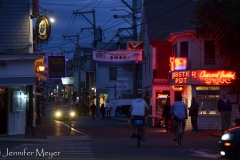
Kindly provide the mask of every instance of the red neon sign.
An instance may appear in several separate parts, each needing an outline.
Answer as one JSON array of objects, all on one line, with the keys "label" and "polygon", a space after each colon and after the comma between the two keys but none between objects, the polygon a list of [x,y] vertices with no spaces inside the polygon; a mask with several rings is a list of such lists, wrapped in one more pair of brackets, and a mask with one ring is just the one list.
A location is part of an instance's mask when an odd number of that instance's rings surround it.
[{"label": "red neon sign", "polygon": [[205,70],[200,73],[200,78],[204,79],[204,82],[207,84],[230,84],[233,79],[234,81],[235,77],[235,73],[231,71],[225,72],[224,70],[212,72],[210,71],[205,71]]},{"label": "red neon sign", "polygon": [[230,84],[233,82],[231,81],[235,79],[235,72],[231,71],[221,70],[196,70],[190,71],[192,70],[188,70],[184,71],[172,71],[171,74],[171,85],[180,84],[199,84],[218,85],[225,85]]}]

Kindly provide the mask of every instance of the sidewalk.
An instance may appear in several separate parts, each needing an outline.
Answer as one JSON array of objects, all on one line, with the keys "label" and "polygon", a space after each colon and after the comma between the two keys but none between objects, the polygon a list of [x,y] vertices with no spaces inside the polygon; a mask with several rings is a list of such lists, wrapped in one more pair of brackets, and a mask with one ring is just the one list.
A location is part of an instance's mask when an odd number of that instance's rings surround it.
[{"label": "sidewalk", "polygon": [[84,141],[91,140],[91,138],[87,135],[75,129],[70,127],[70,121],[62,121],[64,122],[53,120],[52,117],[52,111],[55,106],[55,102],[47,102],[46,112],[46,116],[41,117],[41,122],[42,120],[41,126],[36,124],[35,129],[35,137],[31,138],[25,138],[25,134],[17,135],[11,135],[1,136],[0,134],[0,141],[18,141],[39,142],[58,141]]}]

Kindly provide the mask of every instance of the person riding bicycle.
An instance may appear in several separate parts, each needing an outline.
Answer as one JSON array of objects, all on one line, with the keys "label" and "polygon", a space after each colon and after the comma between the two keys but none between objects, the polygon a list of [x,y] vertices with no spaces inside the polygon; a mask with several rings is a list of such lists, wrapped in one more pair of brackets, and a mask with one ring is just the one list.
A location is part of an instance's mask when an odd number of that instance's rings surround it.
[{"label": "person riding bicycle", "polygon": [[173,102],[170,113],[172,114],[174,119],[173,126],[174,141],[176,141],[176,134],[178,125],[178,121],[182,121],[183,123],[182,122],[183,128],[183,132],[185,128],[185,121],[187,118],[187,108],[186,103],[185,105],[182,101],[182,96],[180,95],[177,96],[177,100],[174,104]]},{"label": "person riding bicycle", "polygon": [[140,98],[137,98],[133,100],[131,106],[129,110],[131,116],[130,123],[132,127],[133,131],[133,133],[131,137],[133,139],[135,137],[135,133],[136,129],[134,125],[134,120],[135,118],[143,120],[143,128],[142,128],[143,130],[142,141],[146,140],[144,136],[145,136],[145,115],[147,115],[149,110],[149,107],[145,101],[146,100],[144,100]]}]

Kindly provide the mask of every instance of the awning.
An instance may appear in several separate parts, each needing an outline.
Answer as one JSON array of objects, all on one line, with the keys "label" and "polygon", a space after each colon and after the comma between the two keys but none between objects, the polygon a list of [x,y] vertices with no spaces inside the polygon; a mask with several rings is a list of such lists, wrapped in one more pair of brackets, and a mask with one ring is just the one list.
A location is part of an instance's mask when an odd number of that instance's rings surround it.
[{"label": "awning", "polygon": [[20,85],[34,85],[35,83],[35,77],[9,77],[5,78],[0,78],[0,86],[5,86]]}]

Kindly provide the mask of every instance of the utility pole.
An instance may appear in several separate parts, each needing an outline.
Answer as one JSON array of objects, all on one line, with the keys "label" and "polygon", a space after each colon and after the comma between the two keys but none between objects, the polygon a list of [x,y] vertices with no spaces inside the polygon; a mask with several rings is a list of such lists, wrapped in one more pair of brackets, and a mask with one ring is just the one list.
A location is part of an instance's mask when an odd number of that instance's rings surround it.
[{"label": "utility pole", "polygon": [[[137,9],[136,4],[136,0],[132,0],[132,8],[131,5],[130,7],[128,3],[123,0],[120,0],[131,10],[132,26],[132,40],[137,41],[137,26],[136,21],[137,23],[136,12],[137,12],[136,7]],[[136,63],[135,62],[132,66],[133,76],[133,98],[137,98],[138,93],[137,76],[138,68]],[[115,15],[112,17],[117,18],[128,18],[125,16],[119,16]],[[117,10],[116,8],[115,10]],[[124,8],[123,10],[125,10]]]},{"label": "utility pole", "polygon": [[[71,36],[69,36],[64,35],[61,37],[65,38],[68,38],[75,44],[76,48],[76,53],[74,55],[74,66],[77,67],[78,74],[78,78],[77,78],[78,80],[75,86],[78,90],[79,94],[79,103],[80,105],[82,101],[81,100],[82,95],[81,94],[81,71],[80,60],[81,56],[80,53],[79,34]],[[77,43],[74,42],[71,38],[72,37],[77,37]],[[70,94],[71,96],[71,91]]]},{"label": "utility pole", "polygon": [[[100,38],[97,34],[97,32],[98,30],[100,33],[101,34],[101,29],[100,32],[99,29],[96,28],[96,20],[95,15],[95,11],[94,9],[91,11],[81,12],[77,11],[73,11],[73,14],[77,14],[82,16],[90,23],[92,27],[90,28],[81,28],[81,31],[85,29],[93,29],[93,37],[94,35],[93,45],[92,45],[94,49],[96,47],[97,41],[98,41],[100,40],[101,42],[101,36],[100,34]],[[93,18],[92,22],[84,15],[87,14],[88,14],[91,13],[93,14]]]}]

